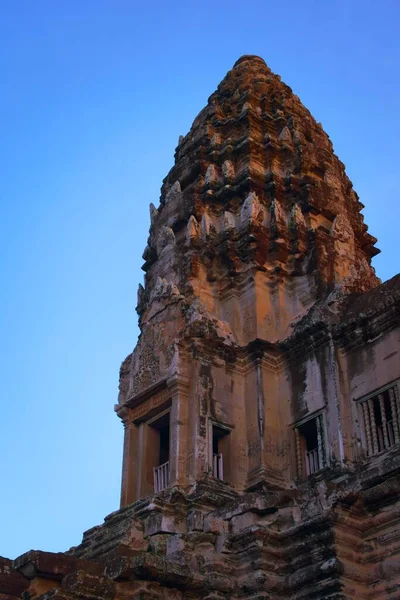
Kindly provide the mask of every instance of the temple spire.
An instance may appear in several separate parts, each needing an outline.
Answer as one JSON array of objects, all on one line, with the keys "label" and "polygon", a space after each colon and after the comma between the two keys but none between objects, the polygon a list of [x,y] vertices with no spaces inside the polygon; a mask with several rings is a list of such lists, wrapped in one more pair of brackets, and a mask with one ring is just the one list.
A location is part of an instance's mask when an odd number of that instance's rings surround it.
[{"label": "temple spire", "polygon": [[[175,154],[175,164],[164,181],[158,211],[153,208],[148,250],[145,254],[146,290],[148,298],[159,276],[171,281],[188,301],[200,300],[211,319],[218,320],[240,345],[248,343],[255,337],[272,341],[283,339],[290,333],[293,320],[307,313],[314,303],[333,293],[341,295],[369,290],[379,284],[370,260],[378,251],[374,246],[376,239],[369,234],[361,213],[362,207],[341,162],[334,153],[330,139],[293,92],[258,56],[244,54],[227,74],[194,121],[189,133],[181,138]],[[246,320],[242,315],[246,305]]]}]

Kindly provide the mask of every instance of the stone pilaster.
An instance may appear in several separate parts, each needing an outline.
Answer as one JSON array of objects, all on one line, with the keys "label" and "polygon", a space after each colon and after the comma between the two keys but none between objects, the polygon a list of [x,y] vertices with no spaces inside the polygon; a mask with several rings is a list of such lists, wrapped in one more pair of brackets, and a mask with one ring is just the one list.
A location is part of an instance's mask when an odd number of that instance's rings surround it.
[{"label": "stone pilaster", "polygon": [[126,408],[120,408],[117,412],[123,423],[124,428],[123,459],[122,474],[121,491],[120,506],[123,507],[128,505],[135,501],[138,496],[138,488],[140,480],[141,470],[139,435],[139,428],[135,426],[130,417],[130,411]]},{"label": "stone pilaster", "polygon": [[187,482],[187,471],[186,467],[187,459],[188,435],[188,387],[187,382],[181,378],[174,376],[167,381],[167,385],[170,392],[172,402],[170,416],[170,486],[184,486]]}]

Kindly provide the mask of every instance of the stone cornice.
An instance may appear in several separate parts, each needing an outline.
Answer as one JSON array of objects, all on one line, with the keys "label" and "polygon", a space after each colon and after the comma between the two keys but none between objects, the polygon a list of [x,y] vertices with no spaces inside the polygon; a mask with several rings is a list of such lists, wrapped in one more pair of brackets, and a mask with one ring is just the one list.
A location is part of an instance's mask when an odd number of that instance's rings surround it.
[{"label": "stone cornice", "polygon": [[349,351],[373,342],[382,334],[384,334],[393,329],[400,326],[400,299],[397,299],[392,305],[379,307],[378,309],[367,314],[361,314],[351,321],[347,323],[339,324],[332,328],[332,332],[335,343],[341,347],[344,351]]},{"label": "stone cornice", "polygon": [[[165,377],[147,387],[143,390],[135,394],[130,396],[127,400],[120,408],[132,408],[136,406],[146,400],[150,397],[153,396],[166,388],[168,379],[169,378]],[[120,409],[116,410],[117,414]]]}]

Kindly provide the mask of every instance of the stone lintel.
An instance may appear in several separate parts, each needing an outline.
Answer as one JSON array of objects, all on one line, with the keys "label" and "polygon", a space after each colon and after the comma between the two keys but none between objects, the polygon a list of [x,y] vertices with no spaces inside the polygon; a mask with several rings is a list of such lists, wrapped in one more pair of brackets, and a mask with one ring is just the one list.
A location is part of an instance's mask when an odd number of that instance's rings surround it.
[{"label": "stone lintel", "polygon": [[[158,393],[167,387],[167,378],[163,378],[157,382],[147,387],[136,394],[132,395],[128,399],[121,408],[124,407],[132,408],[136,406],[145,400],[154,395]],[[117,414],[120,409],[116,409]]]}]

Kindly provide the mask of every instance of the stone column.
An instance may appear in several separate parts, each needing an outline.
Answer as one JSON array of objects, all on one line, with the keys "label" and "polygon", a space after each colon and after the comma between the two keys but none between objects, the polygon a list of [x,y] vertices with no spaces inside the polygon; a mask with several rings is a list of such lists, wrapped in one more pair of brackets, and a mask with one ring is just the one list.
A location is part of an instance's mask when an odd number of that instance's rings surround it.
[{"label": "stone column", "polygon": [[117,412],[123,423],[124,427],[123,462],[122,472],[121,493],[120,507],[128,506],[138,498],[138,487],[140,479],[140,461],[138,461],[139,449],[139,433],[138,429],[133,423],[130,418],[130,410],[122,406]]},{"label": "stone column", "polygon": [[212,366],[210,361],[202,359],[191,372],[191,376],[195,379],[194,385],[191,386],[193,397],[191,407],[190,422],[190,434],[192,437],[188,440],[190,444],[190,467],[189,478],[191,482],[195,480],[201,480],[211,471],[210,458],[210,437],[211,433],[210,420],[210,409],[211,397],[214,383],[213,379]]},{"label": "stone column", "polygon": [[252,454],[248,479],[248,485],[254,485],[266,481],[278,483],[280,475],[276,467],[271,462],[271,455],[266,451],[264,438],[267,424],[266,415],[266,402],[264,392],[263,369],[262,361],[263,357],[263,350],[256,350],[253,355],[254,372],[254,387],[250,387],[251,392],[248,397],[253,397],[254,406],[255,428],[252,433],[254,437],[251,441],[252,449]]},{"label": "stone column", "polygon": [[170,417],[170,486],[183,486],[186,482],[186,461],[188,454],[188,424],[187,420],[188,400],[188,384],[182,379],[175,376],[166,382],[169,390],[170,390],[172,403]]}]

